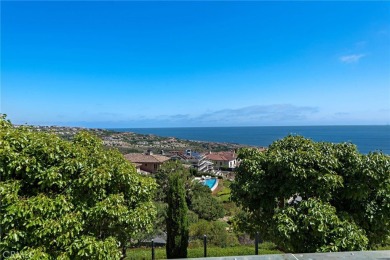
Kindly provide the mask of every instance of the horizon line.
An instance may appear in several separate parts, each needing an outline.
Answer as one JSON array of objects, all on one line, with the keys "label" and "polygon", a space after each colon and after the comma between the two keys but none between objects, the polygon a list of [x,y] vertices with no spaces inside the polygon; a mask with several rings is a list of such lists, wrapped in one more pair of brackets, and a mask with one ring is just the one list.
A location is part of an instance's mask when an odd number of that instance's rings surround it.
[{"label": "horizon line", "polygon": [[186,128],[242,128],[247,127],[245,128],[264,127],[338,127],[357,126],[361,127],[362,126],[390,126],[390,124],[339,124],[341,125],[335,124],[313,125],[251,125],[245,126],[247,125],[237,126],[162,126],[140,127],[89,127],[85,126],[65,125],[58,125],[52,124],[54,125],[36,124],[29,124],[12,124],[13,126],[17,126],[50,127],[71,127],[75,128],[98,129],[105,129],[109,130],[114,129],[163,129]]}]

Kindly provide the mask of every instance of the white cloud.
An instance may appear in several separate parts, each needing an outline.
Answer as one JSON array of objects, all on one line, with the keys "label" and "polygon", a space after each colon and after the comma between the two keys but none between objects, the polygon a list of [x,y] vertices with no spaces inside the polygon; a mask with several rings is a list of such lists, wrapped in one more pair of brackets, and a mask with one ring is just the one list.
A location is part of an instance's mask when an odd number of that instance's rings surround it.
[{"label": "white cloud", "polygon": [[365,56],[367,55],[364,54],[351,54],[353,55],[348,55],[342,56],[340,57],[340,61],[344,63],[355,63],[359,62],[359,60]]},{"label": "white cloud", "polygon": [[257,105],[239,108],[237,109],[224,109],[206,113],[199,116],[195,119],[200,122],[205,123],[213,123],[217,122],[223,124],[223,123],[234,124],[240,124],[242,123],[255,125],[264,122],[268,123],[290,121],[306,119],[306,115],[309,114],[318,112],[318,108],[314,107],[308,107],[296,106],[289,104],[276,104],[272,105]]},{"label": "white cloud", "polygon": [[360,41],[355,43],[355,48],[358,49],[364,49],[366,47],[367,43],[367,41]]},{"label": "white cloud", "polygon": [[179,126],[233,126],[258,125],[280,125],[299,124],[308,120],[308,118],[313,114],[318,113],[318,107],[301,106],[297,106],[289,104],[275,104],[273,105],[258,105],[250,106],[234,109],[226,109],[210,111],[202,114],[194,115],[187,114],[165,115],[141,119],[135,118],[131,120],[131,125],[135,125],[145,127],[168,126],[172,127]]}]

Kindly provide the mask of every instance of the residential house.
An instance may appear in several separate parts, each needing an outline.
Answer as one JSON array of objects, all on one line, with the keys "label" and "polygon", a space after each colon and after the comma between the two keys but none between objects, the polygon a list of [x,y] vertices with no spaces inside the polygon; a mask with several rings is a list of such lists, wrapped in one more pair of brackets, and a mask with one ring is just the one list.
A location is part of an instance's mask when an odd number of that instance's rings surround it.
[{"label": "residential house", "polygon": [[180,160],[182,163],[189,164],[194,168],[201,172],[212,172],[213,170],[213,166],[212,168],[213,163],[208,160],[207,160],[205,155],[191,150],[192,149],[188,149],[184,151],[171,151],[171,156],[169,157],[173,160]]},{"label": "residential house", "polygon": [[137,173],[141,173],[142,172],[141,169],[142,164],[140,163],[133,163],[136,169]]},{"label": "residential house", "polygon": [[161,164],[169,160],[171,158],[161,155],[154,154],[150,151],[146,152],[148,153],[143,154],[135,153],[131,153],[124,155],[125,158],[131,162],[137,165],[138,163],[140,170],[145,171],[151,173],[155,173],[159,168]]},{"label": "residential house", "polygon": [[233,151],[229,151],[227,152],[208,152],[210,153],[206,155],[206,158],[214,163],[214,167],[215,169],[226,168],[233,169],[237,167],[237,156],[235,152]]}]

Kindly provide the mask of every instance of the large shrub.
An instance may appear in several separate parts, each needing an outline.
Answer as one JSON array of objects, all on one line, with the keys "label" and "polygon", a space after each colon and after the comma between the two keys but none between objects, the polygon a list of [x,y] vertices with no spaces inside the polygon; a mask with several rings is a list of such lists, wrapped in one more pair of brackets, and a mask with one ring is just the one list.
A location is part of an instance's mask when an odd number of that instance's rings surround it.
[{"label": "large shrub", "polygon": [[244,149],[240,151],[239,158],[241,162],[238,168],[235,181],[231,186],[233,199],[241,205],[245,212],[238,217],[238,224],[242,229],[253,233],[259,231],[263,238],[277,243],[280,248],[287,251],[302,252],[325,251],[360,250],[368,248],[373,248],[385,242],[390,233],[390,156],[377,152],[364,155],[359,153],[355,145],[346,143],[340,144],[318,143],[299,136],[289,136],[281,140],[274,142],[265,153],[254,149]]},{"label": "large shrub", "polygon": [[198,214],[199,218],[207,220],[216,220],[220,218],[224,217],[225,213],[222,203],[217,200],[211,193],[210,188],[197,181],[193,181],[192,185],[190,203],[189,208]]},{"label": "large shrub", "polygon": [[127,242],[139,233],[146,232],[151,229],[155,215],[152,199],[156,185],[154,180],[143,177],[136,173],[134,166],[124,159],[118,151],[104,149],[101,140],[84,132],[77,135],[72,142],[62,140],[54,134],[42,133],[27,127],[14,127],[2,116],[0,120],[0,215],[1,233],[0,252],[14,253],[13,259],[83,259],[87,258],[100,259],[118,259],[125,254]]},{"label": "large shrub", "polygon": [[195,223],[190,226],[190,236],[192,241],[191,245],[193,246],[202,245],[202,241],[205,234],[207,237],[207,244],[210,245],[222,247],[228,247],[235,246],[239,244],[238,240],[235,234],[228,231],[228,224],[224,222],[220,221],[207,221],[203,219]]}]

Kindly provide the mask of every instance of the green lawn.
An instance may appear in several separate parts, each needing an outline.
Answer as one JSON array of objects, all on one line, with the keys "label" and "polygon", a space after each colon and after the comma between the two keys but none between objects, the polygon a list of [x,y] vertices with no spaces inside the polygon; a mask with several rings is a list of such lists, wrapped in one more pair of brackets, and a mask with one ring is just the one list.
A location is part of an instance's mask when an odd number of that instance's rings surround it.
[{"label": "green lawn", "polygon": [[390,250],[390,245],[386,245],[388,246],[379,247],[377,250]]},{"label": "green lawn", "polygon": [[[216,247],[207,247],[207,256],[210,257],[231,256],[250,255],[254,255],[254,246],[238,246],[234,247],[228,247],[224,248]],[[127,252],[127,260],[151,260],[151,248],[138,248],[136,249],[129,249]],[[277,250],[273,247],[269,246],[270,243],[264,243],[264,246],[259,244],[259,255],[268,254],[282,254],[283,252]],[[188,248],[188,258],[194,258],[203,257],[203,247],[198,248]],[[156,259],[166,259],[165,247],[161,248],[156,248],[155,254]]]},{"label": "green lawn", "polygon": [[222,190],[219,191],[216,196],[219,201],[223,203],[231,201],[230,200],[230,192],[231,194],[230,183],[232,182],[225,180],[223,182],[223,186]]}]

